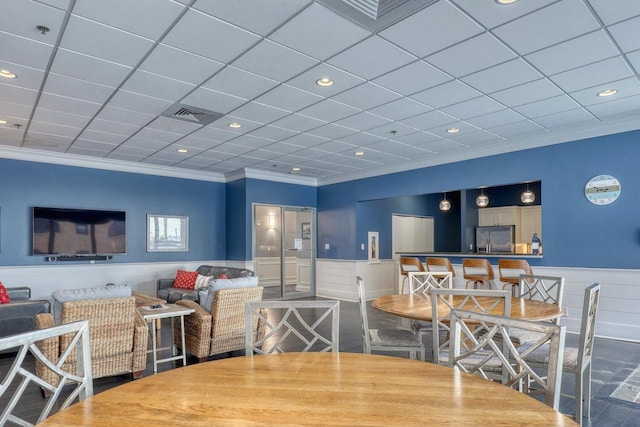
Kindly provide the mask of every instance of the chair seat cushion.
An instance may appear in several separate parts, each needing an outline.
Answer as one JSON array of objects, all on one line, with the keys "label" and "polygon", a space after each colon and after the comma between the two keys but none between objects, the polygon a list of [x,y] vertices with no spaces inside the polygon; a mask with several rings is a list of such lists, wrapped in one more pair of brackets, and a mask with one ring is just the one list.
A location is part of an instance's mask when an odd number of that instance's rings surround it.
[{"label": "chair seat cushion", "polygon": [[210,281],[206,291],[200,291],[199,300],[202,307],[206,310],[210,312],[214,302],[216,292],[221,289],[238,288],[242,288],[258,286],[258,279],[257,275],[252,277],[244,277],[232,279],[217,279]]},{"label": "chair seat cushion", "polygon": [[53,311],[55,324],[59,325],[61,321],[61,312],[63,303],[69,301],[91,300],[108,298],[127,297],[131,296],[131,288],[126,285],[106,285],[97,287],[90,288],[70,289],[53,291],[52,296],[54,302]]},{"label": "chair seat cushion", "polygon": [[416,335],[410,330],[398,329],[370,329],[369,331],[371,339],[371,346],[403,346],[405,347],[410,346],[421,347],[422,343],[418,339]]},{"label": "chair seat cushion", "polygon": [[[525,358],[525,360],[532,363],[543,364],[545,365],[549,363],[549,348],[548,344],[546,344],[528,354]],[[573,369],[575,370],[577,366],[578,354],[578,348],[565,346],[563,354],[563,368]],[[518,348],[518,349],[521,354],[525,351],[527,347],[532,345],[532,343],[525,343]]]}]

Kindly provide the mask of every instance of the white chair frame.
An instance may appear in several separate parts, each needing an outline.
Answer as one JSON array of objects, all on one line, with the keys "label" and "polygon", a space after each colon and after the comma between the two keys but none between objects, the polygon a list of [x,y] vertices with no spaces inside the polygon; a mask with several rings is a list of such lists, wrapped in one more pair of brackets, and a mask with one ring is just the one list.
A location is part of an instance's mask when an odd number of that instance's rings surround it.
[{"label": "white chair frame", "polygon": [[[404,329],[370,329],[369,327],[365,294],[364,281],[359,275],[356,279],[363,338],[363,350],[365,354],[370,354],[374,351],[393,352],[408,352],[411,359],[415,359],[417,354],[419,360],[424,361],[426,351],[423,343],[412,331]],[[375,335],[376,338],[372,344],[372,335]],[[389,338],[387,341],[385,337]]]},{"label": "white chair frame", "polygon": [[[0,425],[4,426],[8,421],[23,426],[34,425],[12,413],[31,381],[43,390],[52,393],[47,398],[36,424],[41,422],[48,417],[57,406],[57,402],[64,387],[75,382],[75,387],[67,398],[63,401],[57,410],[63,410],[73,403],[76,399],[83,400],[93,395],[93,383],[91,363],[89,328],[89,323],[85,320],[54,327],[6,337],[0,339],[0,351],[18,349],[11,367],[0,384],[0,396],[7,392],[13,383],[22,377],[17,388],[0,416]],[[45,357],[38,347],[40,341],[58,337],[68,334],[72,335],[69,345],[56,362]],[[29,353],[49,369],[59,376],[58,385],[52,385],[38,377],[35,372],[31,372],[24,364],[25,358]],[[77,372],[72,374],[61,368],[71,356],[76,358]]]},{"label": "white chair frame", "polygon": [[[287,339],[293,335],[306,345],[302,352],[313,351],[315,345],[325,345],[318,351],[325,352],[330,351],[339,352],[339,301],[324,301],[290,300],[288,301],[266,301],[246,302],[245,307],[245,355],[250,356],[257,354],[284,353],[283,345],[287,344]],[[257,340],[254,335],[254,317],[265,326],[265,335]],[[278,309],[285,310],[277,324],[269,320],[268,314],[269,309]],[[326,319],[331,320],[331,335],[328,337],[316,330]],[[304,320],[302,313],[306,311],[314,311],[315,321],[311,324]],[[300,331],[297,327],[295,323],[300,324]]]},{"label": "white chair frame", "polygon": [[432,272],[427,271],[423,272],[408,272],[409,292],[412,293],[429,293],[434,288],[446,288],[450,289],[453,288],[453,275],[449,272]]},{"label": "white chair frame", "polygon": [[[564,277],[533,275],[519,275],[519,296],[520,298],[540,301],[556,305],[562,308],[565,278]],[[560,318],[557,318],[552,321],[557,324]]]},{"label": "white chair frame", "polygon": [[[558,411],[559,406],[564,346],[566,330],[564,326],[530,321],[461,310],[453,310],[451,316],[452,345],[449,354],[449,366],[458,368],[466,372],[476,374],[488,380],[490,376],[483,370],[484,366],[493,365],[497,362],[502,366],[502,383],[527,394],[542,391],[545,396],[545,403]],[[509,338],[509,328],[528,330],[540,334],[541,339],[517,348]],[[545,349],[549,362],[546,377],[538,373],[527,359],[528,353]],[[533,389],[528,387],[533,381],[539,388]],[[481,325],[482,333],[478,334],[478,325]]]}]

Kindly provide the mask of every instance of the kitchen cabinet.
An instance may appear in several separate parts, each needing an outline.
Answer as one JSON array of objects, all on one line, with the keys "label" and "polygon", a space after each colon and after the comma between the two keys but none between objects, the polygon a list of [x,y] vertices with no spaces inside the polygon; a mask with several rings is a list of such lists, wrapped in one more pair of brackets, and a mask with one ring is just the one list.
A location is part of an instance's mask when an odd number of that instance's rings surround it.
[{"label": "kitchen cabinet", "polygon": [[522,242],[523,237],[521,223],[521,208],[517,206],[505,206],[507,207],[483,208],[478,210],[478,226],[513,225],[515,226],[515,243]]},{"label": "kitchen cabinet", "polygon": [[531,243],[531,239],[534,233],[537,233],[539,238],[542,240],[542,229],[541,206],[528,206],[520,208],[521,216],[521,235],[522,239],[521,242],[526,243]]}]

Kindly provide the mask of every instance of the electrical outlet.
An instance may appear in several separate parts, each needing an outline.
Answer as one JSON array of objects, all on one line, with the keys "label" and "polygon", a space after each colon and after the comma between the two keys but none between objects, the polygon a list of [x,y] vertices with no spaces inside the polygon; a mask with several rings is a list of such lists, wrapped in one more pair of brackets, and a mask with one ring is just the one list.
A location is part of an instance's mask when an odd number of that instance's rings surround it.
[{"label": "electrical outlet", "polygon": [[365,248],[365,244],[363,243],[361,243],[361,250],[363,250],[364,252]]},{"label": "electrical outlet", "polygon": [[325,244],[324,246],[325,250],[329,250],[330,248],[330,244],[326,243]]}]

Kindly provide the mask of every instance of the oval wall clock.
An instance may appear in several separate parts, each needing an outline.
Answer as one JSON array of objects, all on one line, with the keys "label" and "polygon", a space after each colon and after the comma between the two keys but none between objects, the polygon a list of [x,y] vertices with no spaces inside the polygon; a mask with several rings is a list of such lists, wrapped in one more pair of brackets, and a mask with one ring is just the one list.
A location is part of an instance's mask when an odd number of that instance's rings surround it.
[{"label": "oval wall clock", "polygon": [[608,175],[597,175],[589,180],[585,186],[584,192],[587,199],[592,203],[596,205],[607,205],[615,201],[619,196],[621,192],[621,184],[615,177]]}]

